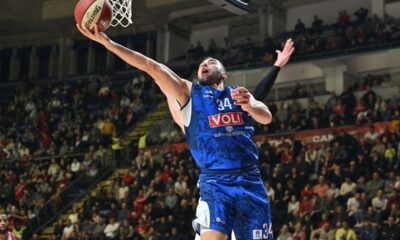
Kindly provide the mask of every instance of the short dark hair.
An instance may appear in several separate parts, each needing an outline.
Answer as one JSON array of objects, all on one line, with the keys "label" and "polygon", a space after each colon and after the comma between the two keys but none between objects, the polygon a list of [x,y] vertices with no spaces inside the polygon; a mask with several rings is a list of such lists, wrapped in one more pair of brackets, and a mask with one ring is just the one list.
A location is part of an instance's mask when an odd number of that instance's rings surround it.
[{"label": "short dark hair", "polygon": [[203,62],[208,59],[215,59],[216,60],[221,64],[223,72],[227,73],[226,69],[222,62],[220,60],[210,56],[205,56],[207,57],[203,58],[201,62]]}]

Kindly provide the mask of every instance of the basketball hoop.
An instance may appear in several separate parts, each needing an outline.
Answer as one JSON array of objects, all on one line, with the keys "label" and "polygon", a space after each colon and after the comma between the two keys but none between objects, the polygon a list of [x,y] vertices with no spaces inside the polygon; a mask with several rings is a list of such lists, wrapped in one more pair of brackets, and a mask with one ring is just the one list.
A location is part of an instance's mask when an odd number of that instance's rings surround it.
[{"label": "basketball hoop", "polygon": [[131,24],[133,23],[132,20],[132,0],[109,0],[109,2],[112,6],[113,10],[113,16],[111,24],[111,26],[115,27],[119,25],[123,27],[127,27]]}]

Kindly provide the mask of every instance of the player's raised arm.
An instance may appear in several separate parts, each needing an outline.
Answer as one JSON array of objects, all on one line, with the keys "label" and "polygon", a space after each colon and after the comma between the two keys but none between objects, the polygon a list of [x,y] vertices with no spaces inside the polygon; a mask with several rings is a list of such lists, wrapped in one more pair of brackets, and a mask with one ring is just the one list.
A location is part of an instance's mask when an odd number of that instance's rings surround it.
[{"label": "player's raised arm", "polygon": [[163,90],[177,100],[181,106],[187,103],[190,95],[191,85],[192,83],[186,80],[182,79],[170,69],[166,66],[140,53],[124,47],[108,38],[104,33],[100,33],[96,25],[95,26],[95,33],[91,32],[84,24],[82,28],[78,23],[77,26],[78,30],[84,35],[90,39],[104,45],[107,49],[115,54],[130,65],[148,73]]},{"label": "player's raised arm", "polygon": [[267,106],[262,102],[255,99],[252,95],[247,89],[243,87],[239,87],[239,88],[232,90],[231,93],[232,98],[235,102],[235,105],[240,105],[243,111],[248,112],[253,119],[257,122],[264,125],[269,124],[272,120],[272,115]]},{"label": "player's raised arm", "polygon": [[290,58],[294,51],[293,43],[292,39],[288,39],[285,44],[284,48],[282,51],[278,50],[276,50],[277,55],[277,59],[274,64],[274,65],[268,74],[258,83],[253,92],[253,95],[256,100],[258,100],[262,101],[269,93],[276,79],[281,68],[282,68],[287,64],[290,59]]}]

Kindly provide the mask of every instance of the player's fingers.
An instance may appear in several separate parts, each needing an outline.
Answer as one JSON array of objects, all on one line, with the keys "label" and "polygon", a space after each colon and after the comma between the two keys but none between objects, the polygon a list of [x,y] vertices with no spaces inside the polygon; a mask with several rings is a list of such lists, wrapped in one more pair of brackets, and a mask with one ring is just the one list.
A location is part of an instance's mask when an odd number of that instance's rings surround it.
[{"label": "player's fingers", "polygon": [[283,52],[285,53],[288,53],[291,49],[293,45],[293,43],[291,40],[287,43],[287,46],[286,44]]},{"label": "player's fingers", "polygon": [[289,53],[290,56],[294,51],[296,49],[293,47]]},{"label": "player's fingers", "polygon": [[279,50],[274,51],[279,55],[280,53],[281,55],[281,51]]},{"label": "player's fingers", "polygon": [[76,24],[77,29],[83,34],[86,35],[85,33],[79,24]]},{"label": "player's fingers", "polygon": [[235,91],[238,93],[246,93],[249,91],[245,88],[243,87],[239,87],[234,90]]},{"label": "player's fingers", "polygon": [[248,104],[250,102],[248,100],[244,100],[242,101],[235,101],[234,104],[237,105],[241,106],[244,105]]},{"label": "player's fingers", "polygon": [[240,96],[233,99],[233,100],[241,102],[248,101],[249,101],[249,97],[244,96]]},{"label": "player's fingers", "polygon": [[99,33],[98,27],[96,23],[94,26],[94,28],[96,37],[99,37],[100,36]]},{"label": "player's fingers", "polygon": [[85,34],[87,37],[91,38],[93,34],[88,28],[85,23],[84,25],[83,23],[82,27],[83,31],[87,34]]}]

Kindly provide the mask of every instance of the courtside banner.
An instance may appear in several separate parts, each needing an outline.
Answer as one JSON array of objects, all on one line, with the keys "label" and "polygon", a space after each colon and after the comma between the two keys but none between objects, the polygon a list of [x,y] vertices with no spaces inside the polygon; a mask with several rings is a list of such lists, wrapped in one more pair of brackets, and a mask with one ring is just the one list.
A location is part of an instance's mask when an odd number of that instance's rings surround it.
[{"label": "courtside banner", "polygon": [[[287,142],[289,143],[295,140],[299,140],[306,144],[311,144],[318,148],[322,143],[327,143],[333,140],[335,136],[342,132],[348,133],[357,139],[359,139],[363,137],[365,133],[369,131],[370,126],[374,126],[376,131],[380,134],[384,132],[385,130],[392,131],[400,126],[400,121],[390,121],[386,122],[382,122],[378,123],[361,125],[357,126],[345,126],[341,127],[320,129],[314,130],[300,131],[280,134],[264,135],[259,135],[255,136],[255,142],[260,145],[262,142],[267,141],[274,147],[281,145],[283,143]],[[184,148],[188,148],[188,143],[180,143],[182,144],[177,144],[158,146],[150,147],[146,150],[153,151],[167,151],[172,148],[179,152]]]},{"label": "courtside banner", "polygon": [[291,142],[294,140],[299,140],[306,144],[311,144],[318,147],[323,143],[327,143],[333,140],[335,136],[343,132],[351,135],[357,139],[362,138],[369,130],[370,126],[375,126],[375,131],[380,134],[384,132],[386,127],[387,131],[392,131],[399,125],[399,121],[390,121],[388,122],[383,122],[372,124],[368,124],[356,126],[347,126],[332,128],[302,131],[294,132],[290,133],[265,136],[256,136],[256,142],[262,142],[266,140],[273,146],[278,146],[285,142]]}]

